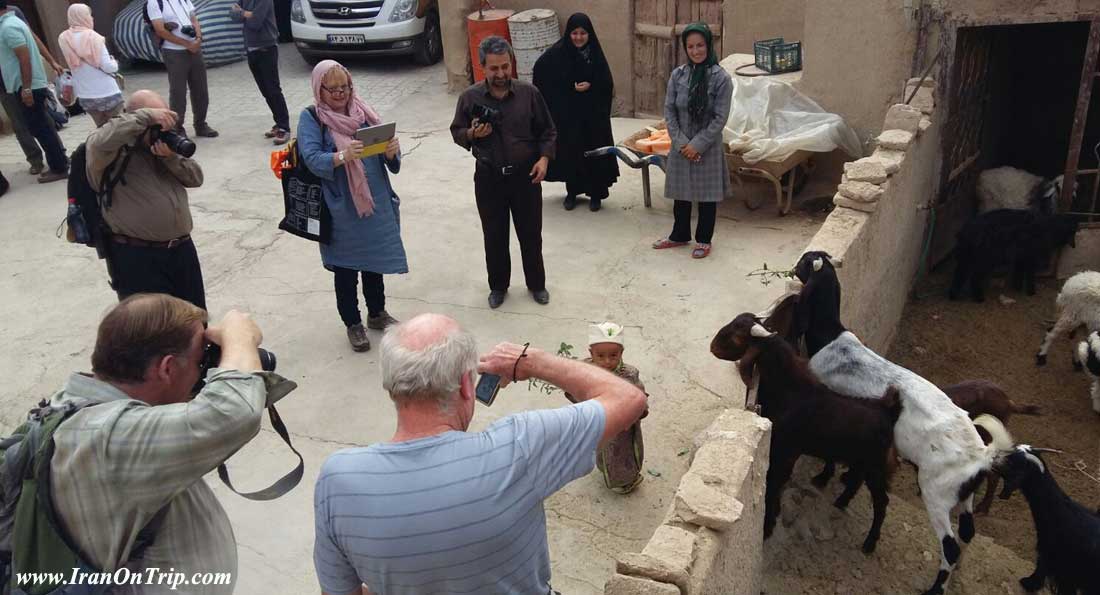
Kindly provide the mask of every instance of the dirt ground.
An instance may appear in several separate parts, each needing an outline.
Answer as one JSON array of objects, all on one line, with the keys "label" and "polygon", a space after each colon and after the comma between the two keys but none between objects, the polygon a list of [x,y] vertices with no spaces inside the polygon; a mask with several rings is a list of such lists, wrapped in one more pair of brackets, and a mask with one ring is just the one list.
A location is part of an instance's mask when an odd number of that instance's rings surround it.
[{"label": "dirt ground", "polygon": [[[944,296],[949,272],[939,271],[917,290],[928,294],[927,298],[910,301],[888,358],[942,386],[969,379],[987,379],[999,383],[1016,403],[1042,406],[1042,416],[1014,416],[1007,425],[1016,442],[1063,450],[1066,454],[1045,456],[1059,485],[1071,498],[1092,509],[1100,505],[1100,484],[1074,467],[1082,465],[1091,476],[1100,478],[1100,416],[1092,411],[1089,396],[1090,379],[1086,373],[1072,370],[1071,355],[1085,331],[1079,330],[1075,340],[1057,340],[1051,347],[1046,367],[1035,366],[1035,355],[1047,327],[1055,320],[1055,300],[1060,284],[1053,279],[1042,281],[1035,296],[1026,296],[1000,286],[996,279],[983,304],[948,301]],[[1034,557],[1035,537],[1030,512],[1023,497],[1018,494],[1008,501],[996,500],[988,517],[978,519],[978,531],[1030,560]],[[895,476],[893,492],[917,504],[919,496],[904,487],[915,485],[915,475],[909,468]],[[1001,304],[1000,295],[1016,301],[1010,304]]]},{"label": "dirt ground", "polygon": [[[1071,370],[1071,341],[1055,341],[1046,368],[1036,368],[1033,358],[1046,328],[1054,316],[1054,301],[1059,284],[1052,280],[1042,281],[1036,296],[1028,297],[1004,289],[995,279],[984,304],[948,301],[945,296],[950,270],[937,272],[918,287],[918,298],[909,303],[888,357],[942,386],[967,379],[989,379],[1001,384],[1017,403],[1041,405],[1041,417],[1015,416],[1008,425],[1017,441],[1066,451],[1064,455],[1047,457],[1062,488],[1072,497],[1088,507],[1100,506],[1100,484],[1073,467],[1081,463],[1092,476],[1100,478],[1100,417],[1090,410],[1088,375]],[[780,525],[765,545],[765,593],[821,595],[848,593],[882,594],[919,593],[930,586],[939,564],[939,548],[916,490],[915,474],[905,465],[893,479],[890,503],[878,548],[871,556],[864,556],[859,548],[870,525],[871,507],[867,491],[862,489],[844,513],[830,505],[841,489],[835,480],[823,494],[809,485],[809,477],[820,469],[820,461],[804,457],[785,492]],[[977,517],[978,536],[965,550],[948,587],[948,594],[1024,593],[1016,581],[1033,570],[1035,536],[1030,511],[1019,493],[1009,501],[995,500],[990,515]],[[1006,305],[997,300],[1001,293],[1017,301]]]}]

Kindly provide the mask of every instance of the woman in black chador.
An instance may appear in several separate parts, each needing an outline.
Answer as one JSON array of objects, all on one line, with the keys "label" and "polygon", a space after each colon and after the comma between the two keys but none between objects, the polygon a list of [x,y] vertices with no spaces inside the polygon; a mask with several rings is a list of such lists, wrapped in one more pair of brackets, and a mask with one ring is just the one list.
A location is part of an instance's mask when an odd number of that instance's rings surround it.
[{"label": "woman in black chador", "polygon": [[614,85],[609,66],[589,17],[581,12],[569,17],[563,37],[543,53],[534,65],[533,81],[547,102],[558,132],[556,157],[551,162],[546,180],[567,183],[567,196],[563,205],[566,210],[573,210],[578,195],[587,194],[591,211],[599,211],[602,199],[608,198],[608,190],[618,177],[618,166],[613,155],[586,159],[583,152],[599,147],[614,145],[610,119]]}]

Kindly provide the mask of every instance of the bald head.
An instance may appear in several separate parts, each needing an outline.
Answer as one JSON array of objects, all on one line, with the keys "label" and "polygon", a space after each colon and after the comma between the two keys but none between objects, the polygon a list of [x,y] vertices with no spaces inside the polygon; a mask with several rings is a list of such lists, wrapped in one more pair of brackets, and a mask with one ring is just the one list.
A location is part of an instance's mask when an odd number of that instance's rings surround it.
[{"label": "bald head", "polygon": [[160,95],[151,90],[143,89],[135,92],[131,95],[126,105],[126,111],[131,112],[144,108],[157,109],[168,109],[168,105]]},{"label": "bald head", "polygon": [[384,387],[395,401],[410,400],[436,400],[444,405],[458,389],[463,377],[476,369],[477,361],[476,345],[472,335],[466,331],[453,319],[444,315],[428,313],[417,316],[388,330],[382,340],[380,362]]}]

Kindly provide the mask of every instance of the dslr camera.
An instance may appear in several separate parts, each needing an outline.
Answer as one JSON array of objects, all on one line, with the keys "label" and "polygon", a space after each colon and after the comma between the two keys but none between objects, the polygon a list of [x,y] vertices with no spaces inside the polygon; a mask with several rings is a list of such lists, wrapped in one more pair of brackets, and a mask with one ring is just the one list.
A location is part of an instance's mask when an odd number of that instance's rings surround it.
[{"label": "dslr camera", "polygon": [[473,117],[478,120],[479,123],[487,123],[495,126],[499,123],[501,116],[501,110],[481,104],[474,104],[472,111]]},{"label": "dslr camera", "polygon": [[[204,351],[202,359],[199,364],[200,376],[192,390],[193,395],[199,393],[205,385],[207,376],[210,369],[217,367],[221,359],[221,349],[220,345],[213,343],[209,343]],[[276,371],[277,361],[276,355],[272,352],[261,348],[257,348],[258,354],[261,364],[261,369],[266,372],[272,372]]]},{"label": "dslr camera", "polygon": [[164,142],[169,149],[183,157],[188,158],[192,157],[195,153],[197,148],[195,142],[173,131],[163,129],[158,125],[151,128],[154,132],[154,142],[159,141]]},{"label": "dslr camera", "polygon": [[180,30],[184,35],[191,37],[195,37],[195,30],[193,26],[189,25],[183,25]]}]

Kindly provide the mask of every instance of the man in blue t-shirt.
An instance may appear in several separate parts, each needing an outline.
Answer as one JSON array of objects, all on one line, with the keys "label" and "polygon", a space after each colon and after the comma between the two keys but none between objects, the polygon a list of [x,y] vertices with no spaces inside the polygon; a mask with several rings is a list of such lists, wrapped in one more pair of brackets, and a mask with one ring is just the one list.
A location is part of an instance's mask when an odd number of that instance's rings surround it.
[{"label": "man in blue t-shirt", "polygon": [[[593,469],[597,448],[635,423],[646,409],[646,394],[630,383],[595,366],[506,342],[478,359],[474,338],[452,319],[438,314],[425,314],[391,328],[382,339],[380,362],[384,386],[397,408],[397,430],[389,442],[334,452],[323,465],[315,488],[315,569],[324,595],[370,594],[409,595],[433,592],[541,595],[553,594],[543,500]],[[479,433],[468,432],[475,408],[475,371],[500,376],[504,382],[537,378],[562,388],[577,398],[578,404],[556,409],[532,411],[504,417]]]},{"label": "man in blue t-shirt", "polygon": [[0,0],[0,71],[7,92],[18,97],[22,120],[30,133],[43,149],[49,169],[39,175],[38,182],[43,183],[66,179],[68,174],[68,156],[53,121],[47,111],[48,83],[40,52],[34,36],[27,24],[16,15],[6,0]]},{"label": "man in blue t-shirt", "polygon": [[[36,176],[42,173],[45,168],[43,153],[37,142],[27,128],[22,116],[21,102],[19,97],[8,93],[3,82],[2,68],[0,68],[0,102],[10,121],[14,133],[27,161],[30,165],[29,173]],[[35,44],[42,56],[48,63],[53,72],[48,74],[59,75],[63,72],[64,68],[53,56],[38,36],[32,32]],[[13,6],[9,10],[25,23],[29,22],[18,7]]]}]

